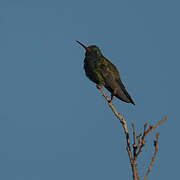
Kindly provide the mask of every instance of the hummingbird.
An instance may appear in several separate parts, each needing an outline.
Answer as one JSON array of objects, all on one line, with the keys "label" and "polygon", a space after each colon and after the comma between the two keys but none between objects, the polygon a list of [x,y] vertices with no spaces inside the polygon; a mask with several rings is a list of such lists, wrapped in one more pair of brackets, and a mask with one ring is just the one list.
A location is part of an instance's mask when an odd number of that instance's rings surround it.
[{"label": "hummingbird", "polygon": [[132,103],[134,106],[135,104],[133,100],[127,91],[125,87],[122,82],[120,75],[117,69],[114,64],[113,64],[105,57],[103,55],[101,51],[96,45],[86,46],[79,41],[75,41],[78,43],[86,50],[85,54],[84,65],[85,72],[87,77],[96,84],[99,89],[103,86],[111,93],[111,100],[110,98],[109,103],[113,101],[114,96],[123,101],[127,103]]}]

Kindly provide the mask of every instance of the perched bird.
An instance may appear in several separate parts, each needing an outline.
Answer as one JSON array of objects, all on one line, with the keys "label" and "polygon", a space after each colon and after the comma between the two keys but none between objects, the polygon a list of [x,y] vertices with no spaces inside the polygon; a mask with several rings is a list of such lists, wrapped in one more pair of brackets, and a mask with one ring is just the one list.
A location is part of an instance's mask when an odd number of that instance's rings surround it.
[{"label": "perched bird", "polygon": [[131,97],[128,93],[123,84],[121,80],[120,75],[116,67],[106,58],[103,55],[98,47],[94,45],[88,46],[88,47],[78,41],[75,41],[78,43],[86,50],[84,62],[84,66],[85,72],[88,78],[95,83],[96,83],[98,88],[101,88],[101,86],[104,86],[107,90],[111,92],[111,98],[110,102],[112,101],[114,96],[115,96],[119,99],[125,102],[135,104]]}]

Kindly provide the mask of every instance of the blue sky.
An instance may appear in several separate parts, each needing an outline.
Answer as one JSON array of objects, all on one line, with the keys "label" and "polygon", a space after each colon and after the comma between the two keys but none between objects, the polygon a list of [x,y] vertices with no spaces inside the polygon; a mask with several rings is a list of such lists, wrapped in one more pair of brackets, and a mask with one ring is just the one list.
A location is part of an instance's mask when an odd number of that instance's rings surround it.
[{"label": "blue sky", "polygon": [[[0,5],[0,99],[0,170],[1,168],[0,179],[7,180],[60,180],[78,179],[82,180],[101,179],[108,180],[131,179],[131,169],[126,151],[123,130],[119,122],[113,115],[94,83],[90,82],[86,77],[83,69],[84,49],[74,41],[78,40],[87,45],[95,44],[100,47],[104,55],[116,65],[120,72],[123,81],[128,91],[134,99],[136,106],[124,103],[116,99],[114,101],[117,110],[123,114],[129,126],[134,122],[138,132],[142,131],[145,122],[155,124],[166,115],[169,120],[158,128],[160,132],[159,145],[159,152],[149,179],[179,179],[180,144],[179,139],[179,95],[180,89],[179,76],[180,44],[179,1],[156,0],[146,1],[142,0],[132,1],[98,1],[94,0],[88,1],[79,0],[75,1],[39,0],[24,1],[20,0],[1,0]],[[149,164],[154,150],[152,144],[155,134],[148,137],[148,145],[144,148],[143,154],[137,163],[143,178]]]}]

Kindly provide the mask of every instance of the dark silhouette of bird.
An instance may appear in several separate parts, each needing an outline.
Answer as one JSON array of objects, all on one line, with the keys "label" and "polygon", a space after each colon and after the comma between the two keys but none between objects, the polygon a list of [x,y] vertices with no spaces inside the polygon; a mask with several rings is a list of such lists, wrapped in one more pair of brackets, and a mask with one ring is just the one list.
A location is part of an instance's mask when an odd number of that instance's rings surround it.
[{"label": "dark silhouette of bird", "polygon": [[88,47],[78,41],[75,41],[78,43],[86,50],[84,62],[84,66],[85,72],[88,78],[95,83],[96,83],[98,88],[101,88],[103,85],[111,94],[111,100],[108,102],[112,102],[114,96],[115,96],[119,99],[127,103],[131,103],[135,105],[135,104],[131,97],[127,91],[121,80],[120,75],[116,67],[106,58],[103,55],[98,47],[94,45],[88,46]]}]

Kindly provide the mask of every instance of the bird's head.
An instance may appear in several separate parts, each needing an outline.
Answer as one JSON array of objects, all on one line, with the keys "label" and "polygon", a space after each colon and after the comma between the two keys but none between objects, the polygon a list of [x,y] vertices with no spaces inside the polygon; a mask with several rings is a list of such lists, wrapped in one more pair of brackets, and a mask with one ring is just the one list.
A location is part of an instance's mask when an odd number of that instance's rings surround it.
[{"label": "bird's head", "polygon": [[88,46],[88,47],[81,43],[82,42],[76,41],[78,43],[84,48],[85,48],[86,52],[85,55],[89,57],[95,58],[101,56],[102,56],[101,50],[96,46],[94,45]]}]

